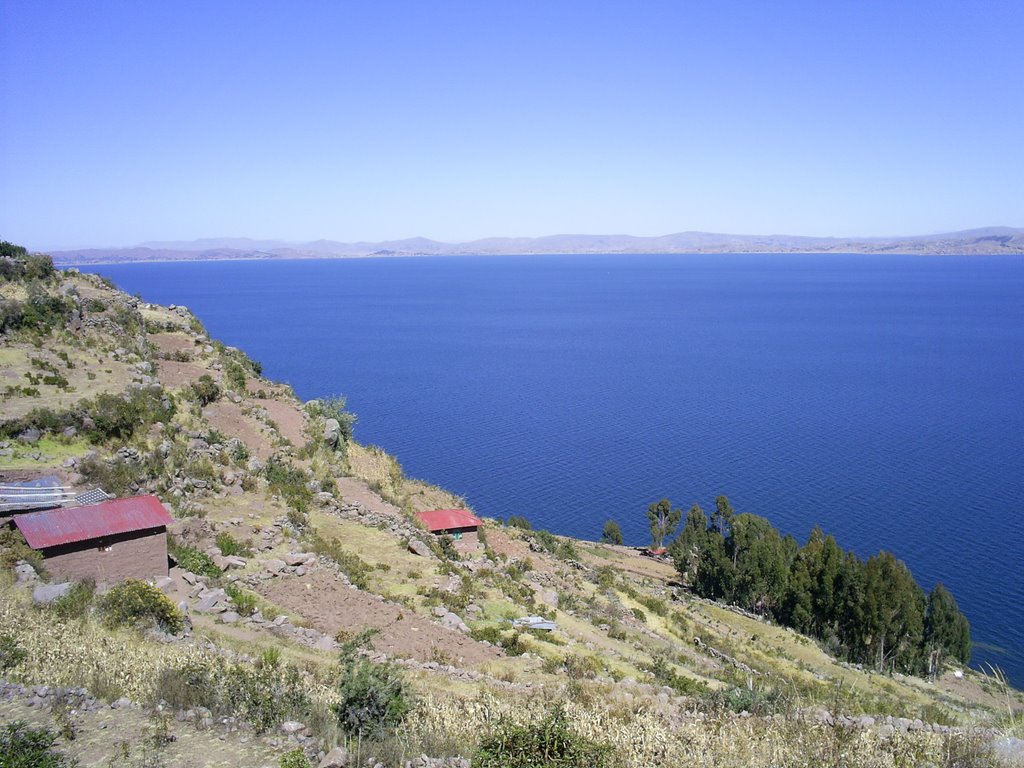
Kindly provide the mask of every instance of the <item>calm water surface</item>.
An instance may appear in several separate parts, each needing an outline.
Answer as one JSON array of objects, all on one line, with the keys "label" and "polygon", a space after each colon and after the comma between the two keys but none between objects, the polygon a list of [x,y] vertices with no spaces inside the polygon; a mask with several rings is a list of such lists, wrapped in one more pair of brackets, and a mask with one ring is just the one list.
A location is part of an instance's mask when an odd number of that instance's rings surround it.
[{"label": "calm water surface", "polygon": [[630,543],[646,542],[645,505],[665,495],[684,508],[698,501],[708,510],[717,493],[727,493],[737,510],[761,514],[802,542],[816,523],[863,557],[887,548],[906,561],[925,590],[940,580],[952,589],[972,624],[976,664],[998,663],[1019,686],[1024,678],[1024,258],[781,255],[675,256],[671,255],[390,259],[120,265],[94,268],[149,301],[189,305],[217,338],[247,350],[271,377],[289,382],[303,399],[343,393],[358,416],[357,438],[396,453],[407,472],[463,494],[480,514],[497,517],[519,514],[558,533],[597,538],[605,519],[616,518]]}]

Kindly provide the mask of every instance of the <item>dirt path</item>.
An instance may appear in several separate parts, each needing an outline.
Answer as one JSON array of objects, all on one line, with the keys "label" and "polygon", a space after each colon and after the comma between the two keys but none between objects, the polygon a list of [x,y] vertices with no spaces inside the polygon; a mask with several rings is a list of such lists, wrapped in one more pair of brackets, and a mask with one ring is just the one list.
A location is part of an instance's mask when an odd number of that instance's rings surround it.
[{"label": "dirt path", "polygon": [[392,656],[411,658],[421,661],[437,660],[437,655],[461,666],[472,666],[502,656],[497,649],[482,644],[455,630],[450,630],[419,616],[410,610],[366,592],[350,588],[335,577],[333,573],[319,571],[304,577],[278,577],[259,585],[258,591],[276,604],[300,615],[311,623],[314,628],[333,636],[340,630],[356,632],[366,628],[380,629],[380,633],[373,640],[374,649]]}]

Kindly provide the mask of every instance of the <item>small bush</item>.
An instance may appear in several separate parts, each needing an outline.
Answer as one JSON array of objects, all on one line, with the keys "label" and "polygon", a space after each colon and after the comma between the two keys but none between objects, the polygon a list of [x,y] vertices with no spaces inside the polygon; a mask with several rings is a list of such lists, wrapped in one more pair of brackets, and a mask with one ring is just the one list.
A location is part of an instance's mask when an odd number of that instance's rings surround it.
[{"label": "small bush", "polygon": [[197,575],[204,575],[210,577],[220,576],[222,572],[208,555],[188,545],[180,543],[172,539],[169,542],[169,549],[173,558],[180,567]]},{"label": "small bush", "polygon": [[332,707],[342,729],[351,735],[363,738],[379,737],[400,725],[413,706],[413,693],[396,667],[389,664],[376,664],[364,658],[353,656],[342,661],[342,673],[337,690],[340,700]]},{"label": "small bush", "polygon": [[506,519],[506,526],[528,531],[532,530],[532,525],[525,517],[514,515]]},{"label": "small bush", "polygon": [[324,555],[334,561],[342,572],[346,575],[351,583],[361,589],[365,589],[368,584],[368,576],[371,570],[370,566],[356,554],[343,548],[340,541],[336,538],[326,540],[314,531],[307,541],[309,548],[315,553]]},{"label": "small bush", "polygon": [[162,396],[156,390],[133,390],[122,396],[106,393],[102,393],[90,401],[83,402],[80,407],[82,411],[90,416],[93,422],[92,428],[88,430],[90,437],[97,441],[116,440],[124,441],[132,437],[136,431],[144,429],[158,421],[167,422],[173,414],[173,406],[165,408]]},{"label": "small bush", "polygon": [[684,695],[695,695],[706,694],[708,690],[704,684],[676,672],[672,667],[670,663],[664,656],[659,655],[654,657],[652,663],[646,668],[651,674],[656,684],[670,687],[678,693]]},{"label": "small bush", "polygon": [[224,531],[217,534],[215,541],[216,545],[224,556],[234,556],[249,557],[252,555],[251,542],[247,541],[240,541],[236,539],[228,532]]},{"label": "small bush", "polygon": [[47,728],[32,728],[20,721],[7,724],[0,732],[0,768],[70,768],[79,764],[53,749],[58,737]]},{"label": "small bush", "polygon": [[734,687],[727,690],[717,691],[707,694],[707,700],[714,708],[737,713],[744,711],[760,716],[765,716],[785,712],[788,707],[788,700],[783,693],[773,688],[741,687]]},{"label": "small bush", "polygon": [[138,579],[128,579],[110,590],[99,602],[99,608],[107,625],[112,627],[123,626],[144,627],[148,625],[155,625],[168,632],[177,633],[183,629],[184,623],[181,613],[170,599],[154,586]]},{"label": "small bush", "polygon": [[26,655],[26,651],[20,647],[14,637],[9,635],[0,635],[0,673],[4,673],[8,670],[12,669],[25,659]]},{"label": "small bush", "polygon": [[230,361],[227,365],[225,371],[225,377],[227,381],[234,390],[244,393],[246,388],[246,373],[244,368],[236,361]]},{"label": "small bush", "polygon": [[483,739],[472,760],[473,768],[606,768],[611,765],[611,747],[590,741],[574,733],[571,729],[564,709],[557,708],[540,721],[525,725],[501,724],[495,733]]},{"label": "small bush", "polygon": [[280,768],[310,768],[310,764],[302,748],[296,748],[282,755],[279,764]]},{"label": "small bush", "polygon": [[568,654],[563,661],[567,676],[571,679],[592,679],[596,678],[601,668],[600,662],[595,657],[576,654]]},{"label": "small bush", "polygon": [[257,664],[232,662],[220,657],[204,661],[190,662],[179,668],[163,670],[158,679],[154,694],[157,699],[163,699],[176,709],[206,707],[217,716],[235,716],[253,726],[257,732],[263,732],[283,721],[287,717],[305,717],[309,708],[309,700],[302,676],[296,667],[265,656]]},{"label": "small bush", "polygon": [[617,522],[613,520],[608,520],[604,525],[601,537],[601,541],[605,543],[617,545],[622,545],[624,540],[622,534],[621,529]]},{"label": "small bush", "polygon": [[243,616],[252,616],[258,608],[258,601],[255,595],[241,588],[235,584],[231,584],[224,588],[226,593],[231,599],[237,613]]},{"label": "small bush", "polygon": [[194,382],[190,383],[190,389],[193,397],[200,406],[206,406],[216,401],[220,397],[221,391],[219,386],[209,374],[203,374]]},{"label": "small bush", "polygon": [[87,615],[92,605],[95,591],[95,583],[91,580],[86,580],[74,584],[68,592],[53,602],[50,606],[50,611],[59,618],[64,620],[81,619]]},{"label": "small bush", "polygon": [[38,571],[42,570],[43,560],[41,553],[29,547],[20,531],[13,527],[0,526],[0,567],[5,571],[10,571],[16,566],[17,562],[22,560],[29,563]]},{"label": "small bush", "polygon": [[487,626],[472,629],[469,636],[478,641],[485,641],[502,648],[509,656],[518,656],[528,651],[529,647],[521,633],[514,631],[503,630],[495,626]]},{"label": "small bush", "polygon": [[272,493],[280,495],[290,507],[298,511],[306,512],[313,499],[313,494],[307,484],[307,479],[304,473],[292,465],[276,459],[272,459],[267,462],[263,472]]}]

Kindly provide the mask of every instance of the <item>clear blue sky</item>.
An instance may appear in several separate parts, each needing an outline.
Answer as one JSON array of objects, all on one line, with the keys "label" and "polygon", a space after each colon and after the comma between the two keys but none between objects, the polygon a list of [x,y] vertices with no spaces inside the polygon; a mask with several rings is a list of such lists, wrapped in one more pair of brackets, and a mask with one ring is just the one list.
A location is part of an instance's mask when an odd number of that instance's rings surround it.
[{"label": "clear blue sky", "polygon": [[40,248],[134,244],[143,240],[228,236],[287,239],[376,240],[420,235],[445,240],[561,233],[661,234],[692,229],[723,232],[858,235],[918,234],[996,224],[1024,227],[1024,2],[798,2],[481,2],[64,2],[0,0],[0,237]]}]

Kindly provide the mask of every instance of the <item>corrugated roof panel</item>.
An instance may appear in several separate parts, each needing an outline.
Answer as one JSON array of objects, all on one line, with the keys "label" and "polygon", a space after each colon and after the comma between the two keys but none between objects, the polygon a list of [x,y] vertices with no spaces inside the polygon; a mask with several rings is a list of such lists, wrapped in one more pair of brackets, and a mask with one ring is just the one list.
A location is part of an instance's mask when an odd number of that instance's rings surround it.
[{"label": "corrugated roof panel", "polygon": [[32,513],[15,518],[14,522],[32,548],[40,549],[130,532],[155,528],[172,524],[172,519],[156,496],[137,496],[106,501],[100,504],[65,508]]},{"label": "corrugated roof panel", "polygon": [[430,532],[434,532],[462,528],[479,527],[483,522],[467,510],[461,509],[448,509],[419,512],[418,516]]}]

